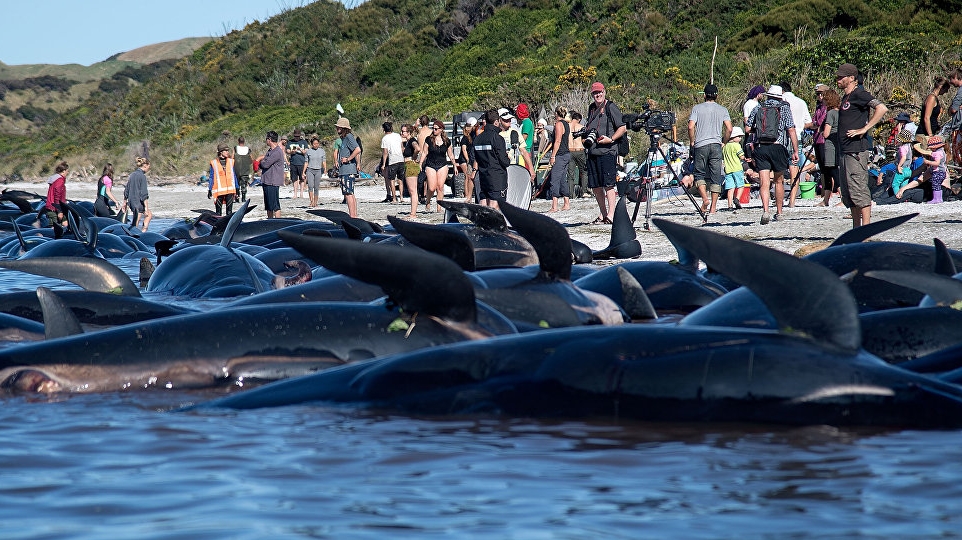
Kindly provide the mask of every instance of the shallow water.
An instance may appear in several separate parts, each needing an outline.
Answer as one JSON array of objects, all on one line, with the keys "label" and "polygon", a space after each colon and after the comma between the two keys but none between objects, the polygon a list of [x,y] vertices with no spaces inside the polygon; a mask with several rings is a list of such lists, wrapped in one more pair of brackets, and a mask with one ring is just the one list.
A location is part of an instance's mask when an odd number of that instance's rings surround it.
[{"label": "shallow water", "polygon": [[[962,513],[962,432],[843,430],[826,427],[790,428],[750,425],[658,424],[601,419],[568,421],[493,417],[416,417],[375,410],[314,405],[243,411],[170,412],[183,405],[210,400],[219,394],[156,391],[51,397],[0,395],[0,537],[5,538],[570,538],[829,538],[958,537]],[[0,289],[33,288],[51,281],[0,270]],[[135,276],[136,263],[123,266]]]}]

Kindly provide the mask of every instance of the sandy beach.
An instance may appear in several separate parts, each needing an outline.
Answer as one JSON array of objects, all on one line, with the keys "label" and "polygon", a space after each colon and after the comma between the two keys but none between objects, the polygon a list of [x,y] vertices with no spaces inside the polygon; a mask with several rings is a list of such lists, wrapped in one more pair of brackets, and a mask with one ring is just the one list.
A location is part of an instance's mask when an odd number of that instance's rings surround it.
[{"label": "sandy beach", "polygon": [[[761,214],[760,201],[753,199],[742,210],[731,212],[724,201],[719,204],[722,210],[711,216],[706,227],[715,232],[753,241],[789,253],[811,244],[829,242],[852,227],[848,210],[840,206],[816,207],[820,199],[799,199],[795,208],[785,208],[784,219],[764,226],[759,224]],[[902,203],[897,205],[877,206],[873,209],[873,221],[914,213],[920,214],[905,225],[880,235],[875,239],[930,244],[933,238],[939,238],[951,248],[962,249],[962,201],[937,204]],[[196,217],[201,210],[213,210],[213,202],[207,198],[207,186],[186,178],[162,179],[148,177],[150,185],[150,206],[156,218],[179,219]],[[610,225],[590,224],[598,215],[598,205],[592,197],[571,200],[571,210],[548,214],[568,228],[572,238],[588,245],[595,251],[609,245]],[[384,203],[385,191],[383,180],[366,180],[357,184],[356,193],[360,217],[386,226],[388,215],[408,216],[411,203],[398,204]],[[643,249],[641,258],[648,260],[672,260],[676,251],[653,223],[650,230],[643,229],[645,208],[643,203],[634,226]],[[694,226],[702,225],[701,216],[684,195],[656,201],[652,205],[652,216]],[[324,219],[307,213],[307,198],[293,198],[292,187],[281,188],[282,217],[314,220]],[[93,200],[97,183],[69,179],[67,186],[68,198],[74,200]],[[338,186],[325,186],[320,193],[321,208],[346,211]],[[266,219],[260,186],[248,191],[255,208],[246,219],[251,220]],[[47,185],[42,181],[3,184],[3,188],[23,190],[45,195]],[[418,222],[441,223],[442,213],[427,213],[422,204],[418,213]],[[546,212],[550,207],[550,200],[534,199],[530,207],[531,211]],[[628,203],[629,216],[634,210],[634,203]],[[122,187],[118,187],[116,195],[122,195]],[[448,188],[447,198],[452,198]]]}]

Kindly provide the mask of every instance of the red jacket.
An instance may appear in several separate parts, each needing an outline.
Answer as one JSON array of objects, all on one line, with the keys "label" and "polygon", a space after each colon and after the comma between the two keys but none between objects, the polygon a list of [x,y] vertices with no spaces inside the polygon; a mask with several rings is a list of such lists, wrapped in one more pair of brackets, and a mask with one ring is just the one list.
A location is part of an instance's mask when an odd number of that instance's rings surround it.
[{"label": "red jacket", "polygon": [[66,202],[66,188],[65,184],[66,180],[63,175],[59,175],[53,182],[49,184],[48,189],[45,206],[47,210],[63,213],[64,209],[62,205]]}]

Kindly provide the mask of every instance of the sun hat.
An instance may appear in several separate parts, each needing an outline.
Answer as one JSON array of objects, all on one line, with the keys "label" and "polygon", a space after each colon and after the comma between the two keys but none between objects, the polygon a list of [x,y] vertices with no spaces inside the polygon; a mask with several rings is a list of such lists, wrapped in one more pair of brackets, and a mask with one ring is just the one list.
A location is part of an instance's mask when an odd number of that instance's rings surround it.
[{"label": "sun hat", "polygon": [[783,95],[783,91],[781,86],[775,85],[771,85],[765,94],[770,98],[782,99]]},{"label": "sun hat", "polygon": [[933,136],[929,137],[927,144],[928,149],[933,150],[939,149],[944,146],[944,141],[942,137],[938,135]]},{"label": "sun hat", "polygon": [[732,139],[738,137],[743,137],[744,135],[744,131],[739,127],[734,127],[732,130],[729,138]]},{"label": "sun hat", "polygon": [[350,123],[348,119],[344,117],[340,117],[337,121],[335,125],[340,128],[351,129]]},{"label": "sun hat", "polygon": [[590,92],[594,93],[595,92],[601,92],[605,91],[605,89],[604,85],[600,82],[595,82],[591,85],[590,90]]},{"label": "sun hat", "polygon": [[905,112],[901,112],[893,118],[893,121],[897,122],[908,123],[912,121],[910,115]]},{"label": "sun hat", "polygon": [[923,140],[914,144],[913,147],[914,150],[919,153],[928,156],[932,156],[932,151],[928,147],[927,142]]},{"label": "sun hat", "polygon": [[905,144],[911,142],[913,138],[913,135],[911,131],[907,129],[903,129],[898,133],[896,137],[896,141],[900,144]]}]

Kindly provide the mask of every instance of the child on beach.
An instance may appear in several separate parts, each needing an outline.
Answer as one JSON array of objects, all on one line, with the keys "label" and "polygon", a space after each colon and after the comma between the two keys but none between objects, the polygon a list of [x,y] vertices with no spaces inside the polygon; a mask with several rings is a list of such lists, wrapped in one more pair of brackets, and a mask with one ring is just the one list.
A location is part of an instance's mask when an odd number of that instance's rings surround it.
[{"label": "child on beach", "polygon": [[740,199],[744,190],[748,188],[744,179],[744,154],[741,143],[745,133],[740,127],[734,127],[728,141],[722,148],[725,173],[724,187],[726,191],[729,210],[741,209]]}]

